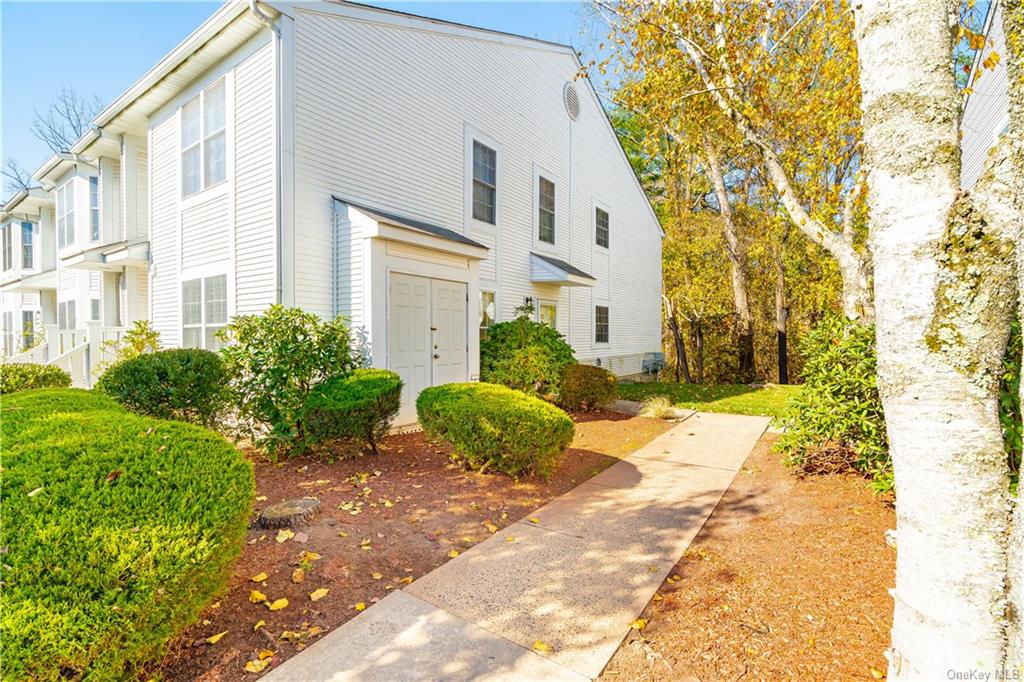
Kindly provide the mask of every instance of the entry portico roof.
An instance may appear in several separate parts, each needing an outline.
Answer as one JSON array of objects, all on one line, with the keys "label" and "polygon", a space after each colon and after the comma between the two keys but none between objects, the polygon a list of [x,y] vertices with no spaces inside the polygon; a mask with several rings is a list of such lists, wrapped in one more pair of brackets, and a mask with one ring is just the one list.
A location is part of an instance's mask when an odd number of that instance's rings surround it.
[{"label": "entry portico roof", "polygon": [[530,252],[531,264],[531,281],[538,283],[543,283],[576,286],[594,286],[596,280],[593,276],[563,260],[550,256],[534,252]]},{"label": "entry portico roof", "polygon": [[356,209],[370,218],[379,222],[429,234],[443,239],[478,248],[487,249],[485,245],[471,239],[462,234],[450,229],[386,211],[365,206],[335,195],[333,199]]}]

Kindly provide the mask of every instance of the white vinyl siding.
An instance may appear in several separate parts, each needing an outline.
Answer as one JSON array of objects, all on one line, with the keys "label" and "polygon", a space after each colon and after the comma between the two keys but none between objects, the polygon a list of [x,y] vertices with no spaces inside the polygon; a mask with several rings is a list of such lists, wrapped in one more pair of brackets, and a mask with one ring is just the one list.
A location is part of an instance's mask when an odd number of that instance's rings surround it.
[{"label": "white vinyl siding", "polygon": [[1005,33],[1002,20],[1004,13],[1003,3],[997,3],[988,37],[992,44],[986,45],[982,53],[983,58],[994,52],[1003,56],[994,69],[988,70],[978,65],[979,77],[970,83],[971,92],[965,103],[961,127],[963,131],[961,167],[961,187],[969,190],[977,181],[982,171],[989,151],[994,145],[1008,120],[1009,104]]},{"label": "white vinyl siding", "polygon": [[221,194],[201,203],[183,208],[181,215],[181,249],[182,267],[189,268],[224,261],[230,259],[231,222],[229,196]]},{"label": "white vinyl siding", "polygon": [[236,68],[233,88],[235,105],[233,131],[234,136],[235,230],[236,305],[238,314],[258,313],[276,301],[276,273],[277,269],[276,240],[275,146],[274,67],[272,45],[266,44]]},{"label": "white vinyl siding", "polygon": [[150,280],[152,303],[151,321],[155,330],[159,332],[161,345],[165,347],[173,347],[181,345],[179,319],[180,281],[179,277],[180,259],[178,245],[180,234],[177,168],[175,157],[178,153],[176,117],[170,116],[156,125],[150,132],[150,164],[151,210],[150,233],[152,265]]}]

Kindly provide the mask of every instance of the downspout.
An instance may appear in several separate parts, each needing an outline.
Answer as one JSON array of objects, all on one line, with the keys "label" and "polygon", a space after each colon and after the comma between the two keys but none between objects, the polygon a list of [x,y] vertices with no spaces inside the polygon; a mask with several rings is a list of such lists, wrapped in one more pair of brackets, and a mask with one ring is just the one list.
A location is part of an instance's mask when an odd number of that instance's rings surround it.
[{"label": "downspout", "polygon": [[275,180],[276,190],[275,212],[276,216],[276,255],[275,302],[283,305],[284,275],[284,256],[283,215],[282,206],[283,192],[281,179],[282,171],[282,137],[281,124],[282,120],[281,111],[282,102],[281,83],[281,30],[274,20],[260,8],[258,0],[249,0],[249,9],[258,20],[266,25],[273,33],[277,41],[275,53],[275,107],[277,111],[275,125],[275,133],[276,147],[275,154],[276,176]]}]

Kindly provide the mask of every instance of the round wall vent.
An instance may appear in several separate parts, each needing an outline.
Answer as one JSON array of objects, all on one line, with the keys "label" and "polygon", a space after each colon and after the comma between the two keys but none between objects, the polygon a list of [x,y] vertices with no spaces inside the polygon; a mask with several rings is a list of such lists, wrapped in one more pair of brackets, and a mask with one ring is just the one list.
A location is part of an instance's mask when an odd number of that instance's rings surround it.
[{"label": "round wall vent", "polygon": [[565,108],[571,120],[577,120],[580,114],[580,102],[578,93],[573,83],[567,82],[564,87],[563,93]]}]

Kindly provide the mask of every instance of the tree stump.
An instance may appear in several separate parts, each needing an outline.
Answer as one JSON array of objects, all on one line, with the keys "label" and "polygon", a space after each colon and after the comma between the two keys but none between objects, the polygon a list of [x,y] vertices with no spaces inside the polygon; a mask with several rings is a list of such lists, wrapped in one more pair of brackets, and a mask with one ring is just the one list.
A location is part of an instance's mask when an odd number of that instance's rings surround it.
[{"label": "tree stump", "polygon": [[260,513],[256,524],[262,528],[293,528],[299,525],[303,525],[320,512],[321,504],[317,498],[301,498],[283,501],[269,506]]}]

